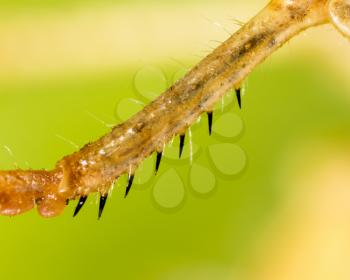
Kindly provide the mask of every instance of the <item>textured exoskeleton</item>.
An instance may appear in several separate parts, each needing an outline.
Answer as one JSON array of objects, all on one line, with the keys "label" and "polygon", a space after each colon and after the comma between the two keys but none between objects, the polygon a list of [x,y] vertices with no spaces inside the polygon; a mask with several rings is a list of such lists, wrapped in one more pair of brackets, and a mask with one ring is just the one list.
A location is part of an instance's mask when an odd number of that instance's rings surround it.
[{"label": "textured exoskeleton", "polygon": [[291,38],[307,28],[326,23],[331,23],[344,35],[350,38],[350,0],[273,0],[257,15],[192,69],[187,75],[172,86],[153,102],[127,121],[113,128],[111,132],[99,140],[84,147],[78,152],[64,158],[58,162],[55,171],[0,171],[0,215],[16,215],[27,211],[36,205],[40,214],[45,217],[51,217],[60,214],[69,200],[80,199],[74,214],[77,214],[90,193],[99,192],[101,196],[99,215],[101,215],[111,186],[118,177],[124,174],[129,174],[128,193],[132,184],[134,171],[145,158],[157,151],[157,165],[159,167],[163,146],[178,134],[183,145],[186,129],[194,123],[202,113],[208,113],[210,125],[212,118],[212,111],[215,104],[225,93],[234,87],[239,94],[239,85],[255,67]]}]

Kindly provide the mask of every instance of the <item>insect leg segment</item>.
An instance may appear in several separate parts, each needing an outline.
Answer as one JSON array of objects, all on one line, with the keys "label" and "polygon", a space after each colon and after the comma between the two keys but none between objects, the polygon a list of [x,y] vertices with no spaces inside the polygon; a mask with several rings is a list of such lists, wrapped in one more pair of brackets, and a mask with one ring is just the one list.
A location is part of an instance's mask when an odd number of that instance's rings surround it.
[{"label": "insect leg segment", "polygon": [[331,21],[336,28],[345,36],[350,39],[350,1],[348,0],[330,0],[328,6],[328,10],[330,18]]},{"label": "insect leg segment", "polygon": [[[144,159],[158,150],[160,142],[165,145],[175,136],[180,135],[180,144],[179,157],[181,158],[185,142],[185,131],[204,113],[210,112],[215,105],[228,91],[235,87],[239,107],[242,106],[241,90],[239,86],[255,67],[293,37],[305,29],[331,21],[344,35],[350,38],[350,0],[273,0],[252,19],[199,63],[180,80],[142,110],[126,121],[114,127],[111,132],[92,143],[87,144],[77,152],[65,157],[57,163],[56,169],[52,171],[36,171],[30,170],[0,171],[0,215],[14,216],[25,212],[36,206],[42,217],[52,217],[61,214],[66,205],[66,201],[80,198],[74,213],[75,217],[84,205],[90,193],[102,193],[100,198],[99,217],[101,217],[107,198],[108,187],[116,178],[129,173],[125,196],[126,198],[134,181],[134,169],[138,167]],[[212,130],[213,114],[208,113],[209,134]],[[156,170],[158,170],[163,154],[157,154]]]}]

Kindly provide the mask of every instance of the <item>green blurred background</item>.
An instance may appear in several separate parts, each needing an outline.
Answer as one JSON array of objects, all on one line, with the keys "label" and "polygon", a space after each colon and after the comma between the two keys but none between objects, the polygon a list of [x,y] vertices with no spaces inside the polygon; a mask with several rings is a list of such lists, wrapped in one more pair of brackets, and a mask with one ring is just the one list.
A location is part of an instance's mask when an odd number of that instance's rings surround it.
[{"label": "green blurred background", "polygon": [[[1,263],[1,279],[350,279],[346,263],[350,256],[350,213],[349,204],[350,82],[348,78],[350,51],[347,41],[328,26],[304,33],[287,45],[249,75],[241,112],[234,104],[217,110],[217,116],[232,112],[245,124],[234,137],[207,136],[205,118],[193,131],[192,139],[199,150],[193,161],[215,174],[215,189],[199,193],[190,188],[190,160],[176,161],[170,159],[164,160],[159,177],[173,167],[185,188],[179,191],[180,200],[174,209],[166,209],[155,202],[153,188],[158,178],[142,179],[127,200],[122,199],[126,177],[119,181],[107,205],[102,219],[97,221],[97,197],[92,197],[76,219],[71,218],[74,207],[73,202],[62,216],[46,221],[34,211],[15,218],[0,217]],[[135,83],[135,75],[148,64],[163,76],[153,76],[140,86],[158,91],[172,82],[174,74],[190,67],[238,27],[236,20],[246,21],[265,5],[267,1],[162,1],[158,0],[118,1],[84,1],[0,0],[0,169],[52,168],[58,159],[106,133],[109,125],[123,119],[117,111],[121,101],[130,98],[146,102]],[[208,146],[221,143],[236,145],[245,152],[246,160],[237,175],[221,174],[210,159]],[[228,166],[238,164],[225,157],[221,163]],[[126,116],[135,110],[124,106]],[[165,202],[172,202],[173,197],[164,197]]]}]

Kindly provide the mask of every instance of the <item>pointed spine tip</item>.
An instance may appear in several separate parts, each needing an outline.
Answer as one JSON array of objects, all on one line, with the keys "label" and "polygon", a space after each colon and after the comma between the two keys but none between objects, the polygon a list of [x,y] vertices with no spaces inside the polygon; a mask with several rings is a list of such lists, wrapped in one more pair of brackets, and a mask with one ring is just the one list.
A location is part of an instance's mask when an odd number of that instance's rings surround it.
[{"label": "pointed spine tip", "polygon": [[129,176],[128,181],[128,185],[127,185],[125,194],[124,198],[126,198],[128,195],[132,186],[134,179],[134,174],[130,175]]},{"label": "pointed spine tip", "polygon": [[155,170],[155,174],[157,174],[159,169],[163,154],[163,150],[162,152],[157,152],[156,165]]},{"label": "pointed spine tip", "polygon": [[98,220],[100,220],[102,216],[108,196],[108,194],[102,195],[101,193],[100,196],[100,200],[99,209],[98,216]]},{"label": "pointed spine tip", "polygon": [[209,135],[213,134],[212,133],[213,117],[213,112],[209,112],[207,113],[208,117],[208,123]]},{"label": "pointed spine tip", "polygon": [[242,92],[241,88],[239,88],[234,91],[236,91],[236,95],[238,103],[240,110],[242,107],[242,98],[241,94]]},{"label": "pointed spine tip", "polygon": [[77,205],[74,212],[73,217],[76,217],[77,215],[80,211],[84,205],[87,199],[87,196],[81,196]]},{"label": "pointed spine tip", "polygon": [[179,158],[181,158],[183,151],[185,143],[185,134],[181,135],[180,136],[180,147],[179,154]]}]

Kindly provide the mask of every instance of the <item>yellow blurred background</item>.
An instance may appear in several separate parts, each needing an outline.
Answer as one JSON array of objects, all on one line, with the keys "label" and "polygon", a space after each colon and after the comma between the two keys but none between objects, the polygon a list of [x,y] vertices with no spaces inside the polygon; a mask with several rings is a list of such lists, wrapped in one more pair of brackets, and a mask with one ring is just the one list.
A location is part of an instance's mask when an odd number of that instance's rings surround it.
[{"label": "yellow blurred background", "polygon": [[[218,109],[217,115],[238,121],[233,128],[231,123],[217,124],[217,132],[211,140],[207,137],[205,119],[193,129],[194,155],[192,160],[174,161],[170,150],[158,177],[147,177],[147,170],[153,167],[153,157],[143,169],[133,192],[127,200],[122,199],[126,177],[118,182],[101,221],[96,220],[97,198],[93,197],[76,219],[71,217],[74,206],[72,202],[63,216],[45,221],[33,211],[20,217],[0,219],[1,235],[1,274],[3,279],[185,279],[310,280],[350,279],[350,94],[349,66],[350,43],[329,25],[307,31],[287,44],[251,74],[247,81],[242,112],[233,104]],[[150,100],[145,97],[159,94],[187,69],[191,67],[262,8],[268,2],[255,0],[181,1],[140,0],[130,1],[94,0],[84,1],[0,0],[0,168],[52,168],[57,160],[107,132],[110,124],[115,124],[139,109],[124,100],[136,100],[140,106]],[[225,156],[223,150],[229,146],[244,151],[244,163]],[[209,189],[200,189],[208,181],[195,175],[194,166],[200,166],[214,183]],[[237,172],[224,168],[241,165],[242,169]],[[223,134],[233,129],[239,131],[229,136]]]}]

